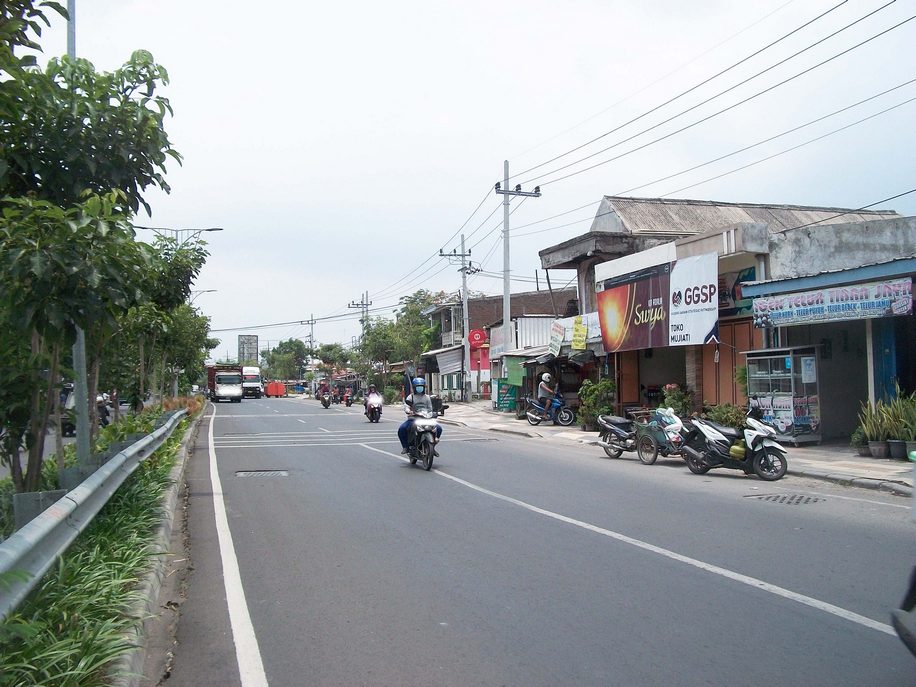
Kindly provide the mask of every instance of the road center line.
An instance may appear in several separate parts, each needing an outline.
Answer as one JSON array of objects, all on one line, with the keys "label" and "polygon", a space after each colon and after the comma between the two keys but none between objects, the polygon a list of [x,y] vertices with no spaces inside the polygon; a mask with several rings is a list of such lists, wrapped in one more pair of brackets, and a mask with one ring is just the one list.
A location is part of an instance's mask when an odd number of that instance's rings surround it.
[{"label": "road center line", "polygon": [[[890,626],[826,602],[794,592],[752,577],[668,550],[608,529],[603,528],[544,509],[506,495],[496,492],[433,468],[435,474],[483,494],[539,514],[604,536],[694,567],[822,611],[863,626],[896,637],[896,631]],[[404,462],[409,462],[403,456],[379,449],[366,444],[360,444],[365,448]]]},{"label": "road center line", "polygon": [[236,653],[240,679],[242,687],[267,687],[268,685],[258,644],[249,612],[227,517],[223,492],[217,466],[213,429],[216,410],[215,405],[210,420],[208,436],[211,486],[213,496],[216,530],[217,530],[229,616]]}]

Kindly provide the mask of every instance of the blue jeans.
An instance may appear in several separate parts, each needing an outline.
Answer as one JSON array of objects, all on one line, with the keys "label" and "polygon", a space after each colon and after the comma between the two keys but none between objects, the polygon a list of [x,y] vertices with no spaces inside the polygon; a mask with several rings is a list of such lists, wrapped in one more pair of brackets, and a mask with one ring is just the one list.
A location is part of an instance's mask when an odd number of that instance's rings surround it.
[{"label": "blue jeans", "polygon": [[[402,448],[407,450],[408,446],[408,433],[413,420],[411,417],[406,420],[400,425],[397,432]],[[436,427],[436,436],[437,440],[441,437],[442,431],[441,424]]]}]

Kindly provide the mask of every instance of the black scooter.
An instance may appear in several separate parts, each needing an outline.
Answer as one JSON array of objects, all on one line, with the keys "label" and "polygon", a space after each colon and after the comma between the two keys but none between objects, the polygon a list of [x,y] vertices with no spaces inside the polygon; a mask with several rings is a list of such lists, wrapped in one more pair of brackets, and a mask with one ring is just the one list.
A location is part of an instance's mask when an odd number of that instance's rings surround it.
[{"label": "black scooter", "polygon": [[637,442],[634,422],[618,416],[610,415],[599,415],[597,419],[599,427],[599,438],[598,445],[603,448],[609,458],[619,458],[624,451],[636,451]]}]

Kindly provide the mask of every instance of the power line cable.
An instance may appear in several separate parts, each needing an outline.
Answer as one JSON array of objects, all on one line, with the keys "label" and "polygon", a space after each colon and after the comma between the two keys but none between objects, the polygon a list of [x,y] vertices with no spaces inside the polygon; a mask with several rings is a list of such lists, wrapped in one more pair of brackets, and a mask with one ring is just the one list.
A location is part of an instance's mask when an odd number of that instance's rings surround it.
[{"label": "power line cable", "polygon": [[[509,158],[513,159],[524,156],[546,144],[551,142],[591,121],[637,96],[686,68],[735,38],[761,23],[794,2],[796,0],[789,0],[782,5],[720,42],[669,72],[591,116],[555,135]],[[549,161],[542,164],[549,164]]]},{"label": "power line cable", "polygon": [[[371,294],[372,297],[383,297],[387,291],[396,286],[404,279],[408,277],[422,267],[431,260],[438,257],[438,251],[429,256],[415,268],[409,271],[393,283],[377,292]],[[458,230],[450,237],[446,240],[446,244],[459,234],[473,217],[479,210],[490,196],[491,190],[488,186],[487,191],[473,212],[468,217]]]},{"label": "power line cable", "polygon": [[809,140],[739,167],[692,184],[685,186],[662,195],[661,197],[666,197],[709,182],[762,163],[787,153],[801,148],[884,114],[910,103],[916,100],[916,96],[907,100],[892,106],[873,114]]},{"label": "power line cable", "polygon": [[[770,43],[715,74],[676,95],[664,102],[612,129],[574,148],[546,161],[517,173],[509,178],[511,179],[523,175],[547,165],[586,147],[666,106],[728,72],[758,55],[829,14],[845,4],[849,0],[842,0],[841,2]],[[891,0],[891,4],[897,0]]]},{"label": "power line cable", "polygon": [[[907,19],[831,57],[733,104],[672,132],[604,161],[551,180],[539,182],[539,186],[546,186],[596,168],[683,132],[759,97],[804,75],[862,46],[915,19],[915,15]],[[528,184],[574,166],[657,128],[707,103],[721,95],[747,82],[750,78],[700,103],[594,153],[528,180],[522,183]]]},{"label": "power line cable", "polygon": [[[622,196],[715,163],[790,134],[844,112],[916,82],[916,79],[911,79],[827,114],[749,145],[694,166],[679,171],[612,194],[616,196]],[[609,213],[602,213],[568,223],[529,232],[513,233],[512,237],[519,237],[528,236],[569,226],[593,219]],[[556,215],[524,225],[520,225],[518,229],[533,225],[586,208],[602,201],[596,201]],[[850,126],[862,122],[906,104],[912,100],[908,100],[854,122]],[[844,127],[825,135],[831,135],[849,127]],[[747,166],[732,170],[726,174],[737,172]],[[803,145],[819,140],[822,136],[808,141]],[[671,195],[685,189],[680,189],[664,195]],[[793,148],[782,152],[789,152]]]}]

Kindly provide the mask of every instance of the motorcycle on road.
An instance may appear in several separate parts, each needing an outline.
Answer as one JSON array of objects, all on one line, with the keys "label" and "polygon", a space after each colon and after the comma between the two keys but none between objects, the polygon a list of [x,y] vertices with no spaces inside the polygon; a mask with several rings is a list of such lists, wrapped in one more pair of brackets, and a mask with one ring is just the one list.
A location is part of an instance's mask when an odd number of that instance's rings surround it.
[{"label": "motorcycle on road", "polygon": [[371,424],[372,423],[379,423],[382,412],[383,399],[381,395],[377,393],[371,393],[368,397],[366,403],[366,414]]},{"label": "motorcycle on road", "polygon": [[556,424],[563,426],[568,426],[572,425],[575,419],[575,414],[570,408],[566,406],[562,395],[558,390],[550,403],[549,407],[545,409],[544,405],[530,396],[526,397],[526,417],[530,425],[536,426],[545,420],[551,420]]},{"label": "motorcycle on road", "polygon": [[429,471],[433,465],[434,457],[437,453],[435,448],[439,441],[437,428],[439,424],[437,417],[444,411],[433,411],[422,410],[414,411],[411,416],[412,422],[408,431],[408,458],[411,465],[415,465],[419,460],[425,470]]},{"label": "motorcycle on road", "polygon": [[615,415],[599,415],[597,419],[599,430],[599,438],[598,445],[603,448],[609,458],[619,458],[623,452],[636,451],[636,433],[633,421]]},{"label": "motorcycle on road", "polygon": [[693,427],[688,434],[682,449],[682,454],[690,471],[696,474],[704,474],[711,469],[720,467],[741,470],[746,474],[756,474],[761,480],[774,481],[783,477],[787,470],[786,449],[775,440],[776,430],[752,416],[752,409],[745,420],[747,427],[743,432],[701,418],[690,418]]},{"label": "motorcycle on road", "polygon": [[325,409],[329,408],[331,403],[331,397],[329,393],[326,392],[321,395],[321,403]]}]

